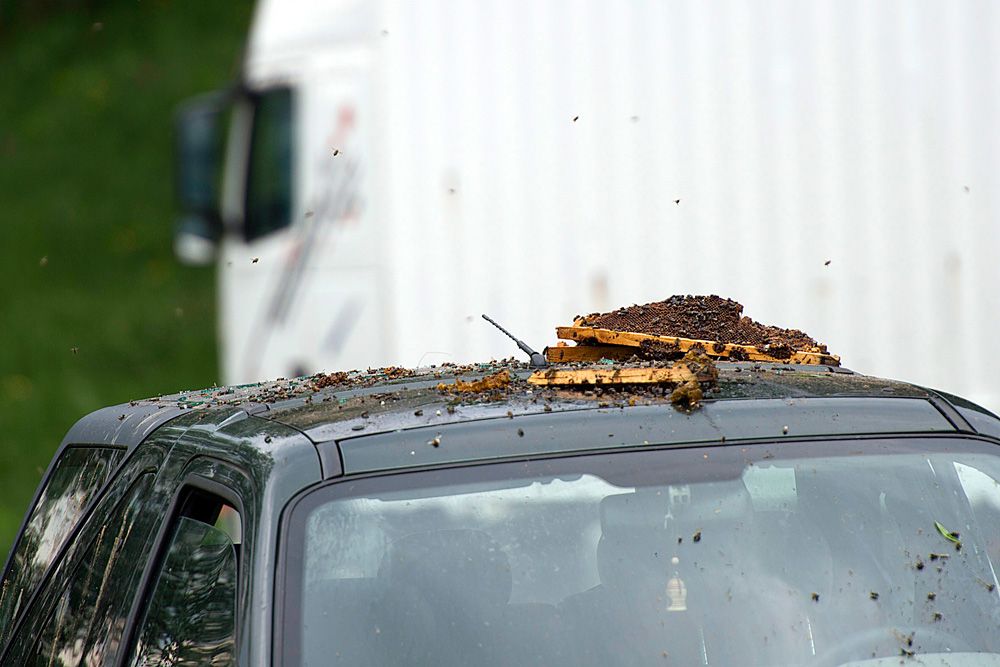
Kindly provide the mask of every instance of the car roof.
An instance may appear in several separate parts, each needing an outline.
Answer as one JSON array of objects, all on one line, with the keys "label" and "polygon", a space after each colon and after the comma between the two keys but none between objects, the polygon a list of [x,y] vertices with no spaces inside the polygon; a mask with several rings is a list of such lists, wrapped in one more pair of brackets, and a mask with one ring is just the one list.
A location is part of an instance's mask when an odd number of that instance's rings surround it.
[{"label": "car roof", "polygon": [[[197,412],[214,419],[239,413],[282,424],[304,434],[318,449],[326,476],[509,457],[635,446],[653,442],[702,443],[781,437],[902,433],[978,432],[942,394],[911,384],[866,376],[840,367],[771,363],[717,362],[718,380],[699,408],[682,411],[670,403],[668,391],[631,386],[539,387],[526,382],[533,369],[512,359],[464,366],[450,365],[413,370],[395,367],[316,375],[235,386],[215,387],[150,398],[101,409],[80,420],[67,434],[64,443],[110,444],[134,448],[156,429],[181,415]],[[500,389],[459,392],[455,381],[481,379],[505,372],[510,380]],[[576,432],[580,437],[554,437],[555,432]]]}]

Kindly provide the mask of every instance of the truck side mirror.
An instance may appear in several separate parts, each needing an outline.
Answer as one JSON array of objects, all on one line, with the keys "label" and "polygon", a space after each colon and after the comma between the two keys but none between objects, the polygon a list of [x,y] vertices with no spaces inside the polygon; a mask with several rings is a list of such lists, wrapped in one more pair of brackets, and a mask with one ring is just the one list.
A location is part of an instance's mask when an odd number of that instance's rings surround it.
[{"label": "truck side mirror", "polygon": [[205,265],[213,262],[217,245],[223,231],[220,209],[220,187],[223,147],[224,115],[229,108],[228,95],[222,91],[195,97],[181,105],[176,114],[175,125],[175,184],[180,213],[175,225],[175,254],[182,263],[194,265]]}]

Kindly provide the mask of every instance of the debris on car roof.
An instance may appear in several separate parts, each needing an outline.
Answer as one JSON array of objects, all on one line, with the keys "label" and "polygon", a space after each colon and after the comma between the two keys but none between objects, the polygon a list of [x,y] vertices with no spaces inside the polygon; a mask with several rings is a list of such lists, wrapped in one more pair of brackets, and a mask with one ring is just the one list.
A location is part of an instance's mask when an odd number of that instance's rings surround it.
[{"label": "debris on car roof", "polygon": [[511,383],[511,375],[508,370],[504,369],[494,374],[489,375],[475,381],[464,381],[458,378],[455,379],[454,383],[440,383],[436,386],[439,391],[445,391],[455,393],[477,393],[491,391],[504,388]]},{"label": "debris on car roof", "polygon": [[762,324],[743,314],[743,306],[735,301],[717,296],[677,296],[661,301],[578,317],[570,327],[556,327],[559,339],[576,341],[576,346],[561,345],[546,349],[546,357],[550,363],[593,362],[605,359],[622,361],[635,357],[648,360],[679,359],[692,348],[712,357],[737,361],[757,361],[839,366],[839,356],[830,354],[826,346],[801,331]]},{"label": "debris on car roof", "polygon": [[[646,399],[655,402],[667,400],[682,409],[696,408],[707,393],[714,397],[745,392],[759,394],[764,387],[743,388],[751,373],[741,378],[740,368],[734,366],[724,383],[714,361],[751,361],[755,373],[762,362],[779,365],[771,370],[795,370],[796,365],[838,367],[840,359],[803,332],[762,325],[742,315],[742,304],[713,295],[708,297],[674,296],[664,301],[575,318],[574,327],[557,327],[559,336],[576,342],[576,346],[550,347],[544,351],[551,365],[543,368],[511,358],[475,364],[445,364],[418,369],[397,367],[335,372],[242,385],[217,387],[131,402],[131,406],[174,406],[180,409],[249,406],[255,413],[286,401],[302,400],[305,408],[314,402],[334,402],[340,420],[354,413],[348,396],[360,391],[358,414],[373,410],[363,397],[375,390],[387,406],[394,404],[408,389],[446,396],[449,413],[459,406],[483,405],[526,398],[530,400],[587,401],[633,405]],[[419,411],[436,400],[423,394],[413,409]],[[807,394],[815,390],[805,386],[814,379],[803,373],[798,382]],[[539,355],[515,338],[520,348],[533,357]]]}]

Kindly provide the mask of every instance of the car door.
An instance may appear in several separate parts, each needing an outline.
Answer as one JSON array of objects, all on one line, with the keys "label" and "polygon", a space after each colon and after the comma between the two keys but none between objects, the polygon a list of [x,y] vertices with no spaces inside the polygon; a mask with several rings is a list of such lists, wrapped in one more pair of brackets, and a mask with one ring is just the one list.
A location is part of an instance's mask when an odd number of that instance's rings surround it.
[{"label": "car door", "polygon": [[0,660],[1,664],[96,665],[113,664],[117,656],[143,568],[135,566],[147,558],[166,512],[175,477],[168,455],[175,436],[163,434],[153,436],[136,449],[121,466],[82,522],[65,540],[65,545],[35,591],[23,602],[24,610],[12,626],[9,641]]},{"label": "car door", "polygon": [[119,664],[134,666],[156,665],[161,666],[206,664],[221,665],[235,664],[248,610],[250,563],[253,555],[254,519],[253,490],[250,478],[236,466],[202,455],[192,460],[185,469],[171,503],[169,518],[160,533],[154,554],[147,560],[141,590],[131,614],[128,646]]}]

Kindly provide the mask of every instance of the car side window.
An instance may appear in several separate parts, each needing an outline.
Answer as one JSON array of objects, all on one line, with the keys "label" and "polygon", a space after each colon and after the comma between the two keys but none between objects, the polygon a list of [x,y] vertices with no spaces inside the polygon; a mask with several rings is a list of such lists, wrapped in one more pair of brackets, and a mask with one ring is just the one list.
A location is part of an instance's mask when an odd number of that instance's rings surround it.
[{"label": "car side window", "polygon": [[0,590],[0,647],[6,642],[15,620],[23,610],[25,604],[98,491],[105,483],[124,454],[124,450],[105,447],[69,447],[64,450],[55,464],[25,525],[22,535],[13,550]]},{"label": "car side window", "polygon": [[192,488],[182,501],[179,515],[175,520],[169,545],[162,559],[152,592],[136,633],[135,651],[130,664],[134,666],[213,665],[230,665],[235,661],[235,636],[240,544],[242,531],[240,514],[232,505],[214,495]]},{"label": "car side window", "polygon": [[156,523],[152,518],[162,512],[153,490],[155,474],[146,473],[137,478],[124,498],[103,522],[95,538],[78,562],[66,586],[59,594],[39,633],[30,633],[38,638],[24,664],[72,665],[83,664],[93,665],[106,664],[116,656],[139,578],[148,543]]},{"label": "car side window", "polygon": [[254,107],[250,150],[246,186],[245,215],[245,237],[249,241],[265,236],[291,223],[293,151],[294,132],[293,121],[293,100],[291,90],[287,88],[276,88],[253,96]]}]

